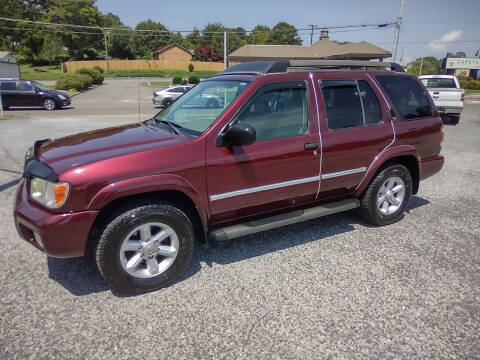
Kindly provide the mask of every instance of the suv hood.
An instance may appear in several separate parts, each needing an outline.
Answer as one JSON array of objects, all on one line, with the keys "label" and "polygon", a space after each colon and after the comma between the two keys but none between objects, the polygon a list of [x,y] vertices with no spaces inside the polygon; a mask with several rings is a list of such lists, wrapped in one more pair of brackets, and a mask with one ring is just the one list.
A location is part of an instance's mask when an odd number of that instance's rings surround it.
[{"label": "suv hood", "polygon": [[124,155],[187,142],[191,138],[175,135],[166,130],[141,123],[137,123],[128,125],[85,132],[62,138],[48,141],[42,144],[38,150],[37,155],[39,159],[49,165],[58,175],[73,168],[94,162],[104,160],[110,158]]}]

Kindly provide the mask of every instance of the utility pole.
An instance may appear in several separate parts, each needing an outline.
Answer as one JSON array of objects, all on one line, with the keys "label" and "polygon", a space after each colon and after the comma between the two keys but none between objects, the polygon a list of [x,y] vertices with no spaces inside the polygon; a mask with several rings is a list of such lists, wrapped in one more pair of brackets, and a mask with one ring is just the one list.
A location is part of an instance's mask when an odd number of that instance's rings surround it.
[{"label": "utility pole", "polygon": [[107,32],[102,33],[104,34],[105,48],[105,53],[106,51],[105,58],[107,65],[107,71],[111,70],[109,68],[108,47],[107,42],[107,37],[109,33]]},{"label": "utility pole", "polygon": [[313,41],[313,34],[314,30],[318,25],[309,24],[308,26],[311,27],[310,41],[310,45],[312,45]]},{"label": "utility pole", "polygon": [[227,33],[228,32],[224,31],[224,42],[223,46],[224,60],[224,69],[228,68],[227,67]]},{"label": "utility pole", "polygon": [[424,57],[422,57],[420,66],[419,75],[418,75],[419,77],[422,73],[423,65]]},{"label": "utility pole", "polygon": [[399,36],[402,18],[404,4],[405,0],[400,0],[400,4],[399,13],[397,18],[395,34],[394,41],[393,58],[393,62],[397,61],[396,60],[398,46]]}]

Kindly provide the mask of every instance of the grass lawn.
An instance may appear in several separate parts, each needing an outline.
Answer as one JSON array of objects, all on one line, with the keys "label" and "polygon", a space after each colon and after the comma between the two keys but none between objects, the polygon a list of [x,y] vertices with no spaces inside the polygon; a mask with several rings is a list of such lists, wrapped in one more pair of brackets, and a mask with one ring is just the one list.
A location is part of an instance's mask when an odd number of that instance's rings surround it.
[{"label": "grass lawn", "polygon": [[[27,80],[57,80],[63,73],[60,65],[52,66],[43,66],[33,67],[29,64],[21,64],[20,67],[21,78]],[[33,68],[41,70],[40,72],[35,72]]]},{"label": "grass lawn", "polygon": [[480,89],[465,89],[465,94],[480,94]]},{"label": "grass lawn", "polygon": [[157,87],[167,87],[173,84],[169,81],[152,81],[154,82],[150,82],[150,86]]}]

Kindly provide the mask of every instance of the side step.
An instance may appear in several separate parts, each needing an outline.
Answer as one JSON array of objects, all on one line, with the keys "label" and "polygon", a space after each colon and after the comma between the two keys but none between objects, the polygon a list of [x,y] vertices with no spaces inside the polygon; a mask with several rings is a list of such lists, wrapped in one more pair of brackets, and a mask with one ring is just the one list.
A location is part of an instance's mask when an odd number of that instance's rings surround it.
[{"label": "side step", "polygon": [[252,221],[213,230],[209,233],[209,238],[214,241],[224,241],[251,234],[264,231],[283,226],[305,221],[311,219],[325,216],[336,213],[350,210],[360,206],[360,200],[356,199],[349,199],[305,209],[297,210],[287,213]]}]

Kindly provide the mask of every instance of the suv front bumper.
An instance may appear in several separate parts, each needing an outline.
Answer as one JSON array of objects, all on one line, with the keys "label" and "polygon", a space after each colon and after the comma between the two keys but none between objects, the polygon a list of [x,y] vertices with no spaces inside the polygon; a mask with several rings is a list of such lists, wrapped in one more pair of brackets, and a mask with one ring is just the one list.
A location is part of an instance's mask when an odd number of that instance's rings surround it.
[{"label": "suv front bumper", "polygon": [[14,218],[17,231],[23,239],[48,255],[61,258],[80,257],[84,255],[87,241],[90,230],[99,211],[87,211],[68,213],[53,213],[29,201],[27,193],[27,186],[24,178],[18,186],[14,207]]}]

